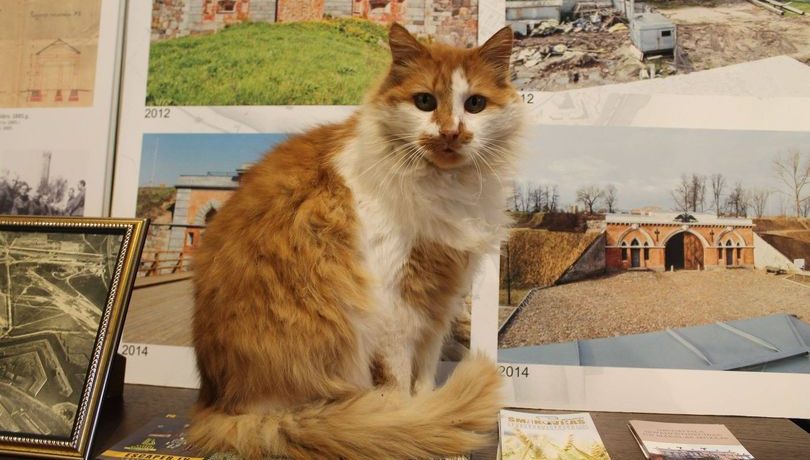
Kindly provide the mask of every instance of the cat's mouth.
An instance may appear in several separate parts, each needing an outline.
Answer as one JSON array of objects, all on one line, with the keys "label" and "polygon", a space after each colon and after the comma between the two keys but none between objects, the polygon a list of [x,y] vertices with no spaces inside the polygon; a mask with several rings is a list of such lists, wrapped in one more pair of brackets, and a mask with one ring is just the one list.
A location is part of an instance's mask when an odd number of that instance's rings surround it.
[{"label": "cat's mouth", "polygon": [[424,158],[432,165],[440,169],[454,169],[462,166],[467,163],[467,157],[462,151],[462,144],[456,143],[450,143],[438,140],[430,141],[424,143],[425,151]]},{"label": "cat's mouth", "polygon": [[459,151],[459,149],[447,146],[448,147],[434,148],[428,148],[427,152],[424,156],[429,163],[440,169],[454,169],[466,164],[466,156]]}]

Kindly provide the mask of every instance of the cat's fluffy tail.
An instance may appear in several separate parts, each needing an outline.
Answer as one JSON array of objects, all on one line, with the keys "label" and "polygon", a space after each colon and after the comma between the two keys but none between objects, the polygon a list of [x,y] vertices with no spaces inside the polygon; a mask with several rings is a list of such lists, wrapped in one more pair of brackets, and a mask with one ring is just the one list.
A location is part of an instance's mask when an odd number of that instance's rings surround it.
[{"label": "cat's fluffy tail", "polygon": [[501,380],[493,363],[482,355],[463,360],[447,382],[440,389],[404,399],[398,392],[389,392],[382,389],[371,390],[344,401],[319,403],[292,411],[261,415],[253,414],[231,415],[209,409],[198,410],[193,417],[187,437],[192,444],[207,451],[236,451],[247,459],[262,458],[269,455],[282,455],[297,459],[345,459],[349,460],[422,459],[463,454],[483,447],[492,441],[501,404]]}]

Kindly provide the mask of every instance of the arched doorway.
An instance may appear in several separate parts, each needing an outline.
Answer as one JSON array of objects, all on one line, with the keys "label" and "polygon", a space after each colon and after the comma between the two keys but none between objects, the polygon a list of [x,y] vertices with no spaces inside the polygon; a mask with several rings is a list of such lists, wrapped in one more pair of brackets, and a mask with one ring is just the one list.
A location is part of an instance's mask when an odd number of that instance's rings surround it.
[{"label": "arched doorway", "polygon": [[726,243],[726,266],[733,266],[734,264],[734,247],[733,249],[731,240],[727,240]]},{"label": "arched doorway", "polygon": [[631,268],[641,268],[640,254],[640,250],[639,243],[637,239],[633,239],[631,243]]},{"label": "arched doorway", "polygon": [[697,270],[704,267],[704,250],[702,242],[698,236],[689,232],[684,231],[676,234],[669,238],[665,247],[665,269],[673,268],[678,269]]}]

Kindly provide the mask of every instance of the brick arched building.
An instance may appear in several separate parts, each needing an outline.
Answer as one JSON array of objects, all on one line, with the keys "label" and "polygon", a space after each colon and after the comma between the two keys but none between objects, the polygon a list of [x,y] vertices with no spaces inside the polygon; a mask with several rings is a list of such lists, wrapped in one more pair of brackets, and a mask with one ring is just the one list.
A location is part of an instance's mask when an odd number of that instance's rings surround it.
[{"label": "brick arched building", "polygon": [[708,270],[729,267],[754,267],[753,223],[750,219],[718,217],[706,214],[672,213],[649,213],[644,215],[632,214],[608,214],[605,219],[606,247],[606,268],[610,270],[647,269],[661,271],[672,269]]},{"label": "brick arched building", "polygon": [[229,25],[247,22],[287,22],[349,17],[363,18],[386,25],[394,21],[403,25],[414,34],[433,38],[460,46],[468,47],[476,45],[478,25],[478,0],[154,0],[152,15],[152,40],[158,40],[196,34],[213,33]]}]

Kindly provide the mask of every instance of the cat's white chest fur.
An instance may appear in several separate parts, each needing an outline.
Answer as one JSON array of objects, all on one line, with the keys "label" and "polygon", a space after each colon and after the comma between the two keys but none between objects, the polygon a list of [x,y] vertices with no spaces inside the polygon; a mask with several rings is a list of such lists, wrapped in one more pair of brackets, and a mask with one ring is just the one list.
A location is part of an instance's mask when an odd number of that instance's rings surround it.
[{"label": "cat's white chest fur", "polygon": [[[410,389],[412,374],[418,374],[423,380],[422,385],[431,385],[440,352],[443,334],[437,334],[425,357],[424,339],[426,330],[432,326],[421,310],[412,307],[401,294],[403,270],[408,262],[413,248],[420,242],[430,242],[468,253],[471,261],[478,261],[480,255],[497,249],[505,219],[503,212],[504,196],[502,185],[493,177],[474,174],[468,170],[462,173],[440,171],[426,164],[394,176],[387,175],[386,168],[361,170],[363,161],[357,157],[363,154],[360,144],[350,143],[338,157],[338,169],[353,193],[359,226],[358,244],[363,262],[372,279],[373,318],[356,319],[353,324],[362,345],[360,353],[382,355],[394,377],[404,389]],[[461,276],[467,279],[474,268],[471,264]],[[449,309],[457,308],[460,304],[438,307]],[[417,350],[422,341],[421,351]]]}]

